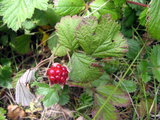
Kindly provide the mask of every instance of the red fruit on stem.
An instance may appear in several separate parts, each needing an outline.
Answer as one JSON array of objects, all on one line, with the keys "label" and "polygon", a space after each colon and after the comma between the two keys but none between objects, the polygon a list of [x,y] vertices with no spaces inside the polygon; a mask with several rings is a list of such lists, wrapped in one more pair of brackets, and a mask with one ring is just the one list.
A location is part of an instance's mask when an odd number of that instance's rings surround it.
[{"label": "red fruit on stem", "polygon": [[59,64],[57,64],[56,67],[57,68],[61,69],[63,67]]},{"label": "red fruit on stem", "polygon": [[63,66],[62,69],[63,71],[67,71],[67,68]]},{"label": "red fruit on stem", "polygon": [[53,76],[49,76],[50,81],[55,81],[55,77]]},{"label": "red fruit on stem", "polygon": [[47,71],[47,75],[54,75],[55,73],[56,72],[52,69],[50,67]]},{"label": "red fruit on stem", "polygon": [[50,81],[51,85],[56,84],[65,84],[66,82],[67,79],[68,81],[68,74],[69,72],[66,66],[62,66],[62,65],[58,63],[54,63],[47,71],[47,75]]},{"label": "red fruit on stem", "polygon": [[62,84],[64,84],[66,80],[66,77],[61,77],[60,82]]},{"label": "red fruit on stem", "polygon": [[61,69],[55,69],[55,71],[56,75],[61,76],[62,73]]}]

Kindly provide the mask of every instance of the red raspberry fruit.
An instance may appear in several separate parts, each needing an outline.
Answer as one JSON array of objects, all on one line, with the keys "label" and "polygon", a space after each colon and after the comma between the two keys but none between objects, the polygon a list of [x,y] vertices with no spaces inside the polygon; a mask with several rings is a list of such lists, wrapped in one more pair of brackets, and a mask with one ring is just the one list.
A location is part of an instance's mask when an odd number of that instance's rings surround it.
[{"label": "red raspberry fruit", "polygon": [[67,79],[68,81],[68,77],[69,69],[68,71],[67,67],[63,66],[62,65],[58,63],[54,63],[47,71],[47,75],[50,81],[51,85],[56,84],[65,84],[66,82]]}]

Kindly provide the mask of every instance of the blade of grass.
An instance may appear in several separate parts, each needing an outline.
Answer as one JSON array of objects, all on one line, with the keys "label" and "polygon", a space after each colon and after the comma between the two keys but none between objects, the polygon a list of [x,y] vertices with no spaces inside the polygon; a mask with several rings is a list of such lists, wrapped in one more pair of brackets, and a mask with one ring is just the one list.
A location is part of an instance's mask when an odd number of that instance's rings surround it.
[{"label": "blade of grass", "polygon": [[145,104],[147,113],[147,120],[149,120],[149,110],[147,97],[145,87],[144,83],[142,83],[143,91],[145,100]]}]

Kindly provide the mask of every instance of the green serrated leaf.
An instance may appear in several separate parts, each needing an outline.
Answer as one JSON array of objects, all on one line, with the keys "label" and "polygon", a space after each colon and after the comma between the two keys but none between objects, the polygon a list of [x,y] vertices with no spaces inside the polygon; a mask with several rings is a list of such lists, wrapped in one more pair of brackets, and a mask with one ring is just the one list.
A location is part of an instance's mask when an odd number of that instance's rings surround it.
[{"label": "green serrated leaf", "polygon": [[59,43],[67,48],[71,50],[73,50],[78,47],[78,43],[77,45],[78,41],[75,38],[75,33],[77,25],[80,23],[81,19],[81,17],[75,16],[71,17],[69,16],[65,16],[67,17],[63,17],[60,22],[60,24],[59,22],[56,26],[56,31],[57,29],[56,33],[59,39]]},{"label": "green serrated leaf", "polygon": [[140,14],[139,19],[141,25],[144,26],[146,25],[146,19],[148,8],[144,9]]},{"label": "green serrated leaf", "polygon": [[147,16],[147,28],[148,32],[151,36],[152,37],[155,39],[160,40],[160,33],[159,35],[160,28],[159,23],[160,25],[160,17],[159,19],[160,13],[160,1],[158,0],[151,0],[148,11]]},{"label": "green serrated leaf", "polygon": [[84,82],[96,80],[101,75],[99,69],[97,68],[92,67],[91,64],[96,61],[94,60],[90,57],[84,54],[78,53],[74,53],[71,58],[71,60],[69,64],[70,70],[71,70],[70,75],[70,79],[75,81]]},{"label": "green serrated leaf", "polygon": [[36,91],[37,93],[38,94],[43,95],[47,95],[50,90],[51,89],[49,85],[44,83],[35,82],[31,84],[33,85],[31,86],[37,86],[38,87]]},{"label": "green serrated leaf", "polygon": [[130,100],[128,94],[120,89],[121,88],[117,89],[114,93],[113,92],[115,88],[115,86],[111,85],[103,85],[101,86],[100,86],[96,89],[98,93],[100,93],[102,95],[107,97],[111,95],[112,94],[113,94],[111,98],[112,99],[110,99],[113,105],[118,106],[126,106],[130,104]]},{"label": "green serrated leaf", "polygon": [[21,28],[22,23],[28,18],[31,18],[34,12],[35,8],[42,10],[46,10],[46,8],[47,10],[48,0],[1,0],[0,3],[0,16],[3,16],[3,22],[7,24],[8,27],[14,29],[12,30],[16,31],[20,28]]},{"label": "green serrated leaf", "polygon": [[137,41],[132,39],[130,39],[128,40],[129,50],[126,55],[128,58],[132,60],[136,57],[140,50],[141,49],[140,42]]},{"label": "green serrated leaf", "polygon": [[91,55],[95,57],[100,57],[102,58],[110,56],[122,56],[127,49],[127,43],[125,39],[124,39],[122,35],[119,31],[120,29],[120,25],[116,22],[112,20],[108,17],[107,16],[103,16],[100,22],[98,23],[97,19],[94,17],[84,18],[77,28],[76,34],[76,38],[79,43],[83,49],[86,53]]},{"label": "green serrated leaf", "polygon": [[77,1],[73,0],[54,0],[54,4],[56,13],[57,13],[62,16],[71,15],[72,16],[77,14],[83,10],[85,9],[85,2],[82,0],[75,0]]},{"label": "green serrated leaf", "polygon": [[93,105],[93,96],[91,96],[85,92],[81,94],[80,97],[79,101],[81,109],[82,108],[87,108],[85,107],[86,105],[88,109],[88,107]]},{"label": "green serrated leaf", "polygon": [[60,57],[65,56],[69,50],[68,48],[67,50],[67,48],[63,46],[58,44],[58,37],[54,31],[50,36],[47,42],[48,44],[48,46],[52,52],[52,54],[53,54]]},{"label": "green serrated leaf", "polygon": [[91,12],[95,11],[96,10],[98,11],[94,12],[93,16],[96,16],[98,19],[101,15],[110,14],[113,19],[118,19],[120,17],[120,13],[119,9],[115,7],[115,5],[113,1],[101,0],[97,0],[93,1],[90,5]]},{"label": "green serrated leaf", "polygon": [[12,41],[10,43],[11,47],[18,53],[21,54],[25,54],[29,52],[30,50],[30,44],[31,40],[30,37],[32,36],[26,35],[22,35],[15,38],[12,38]]},{"label": "green serrated leaf", "polygon": [[59,97],[58,92],[53,89],[50,89],[48,92],[48,93],[43,100],[43,104],[47,107],[49,107],[57,103],[58,103],[59,99]]},{"label": "green serrated leaf", "polygon": [[120,67],[120,61],[116,59],[115,59],[111,60],[111,61],[106,63],[104,67],[104,70],[109,74],[113,74],[118,71],[119,71]]},{"label": "green serrated leaf", "polygon": [[57,45],[58,41],[58,37],[54,31],[50,36],[47,41],[48,46],[50,50],[54,50],[52,49],[55,48]]},{"label": "green serrated leaf", "polygon": [[152,70],[155,78],[160,82],[160,45],[157,45],[156,47],[155,45],[151,51],[151,55],[150,58],[152,66],[153,66]]},{"label": "green serrated leaf", "polygon": [[60,105],[64,105],[68,103],[70,98],[69,95],[69,90],[68,86],[65,85],[62,92],[60,94],[59,99],[59,103]]},{"label": "green serrated leaf", "polygon": [[[125,6],[123,9],[123,15],[122,28],[124,27],[128,27],[129,28],[133,25],[136,20],[136,15],[135,11],[128,6]],[[129,30],[127,29],[125,32],[126,32]]]},{"label": "green serrated leaf", "polygon": [[148,71],[150,71],[149,66],[149,62],[148,61],[144,61],[144,60],[140,62],[138,68],[138,69],[140,73],[140,78],[142,78],[142,81],[146,83],[150,81],[151,80],[151,76],[150,76]]},{"label": "green serrated leaf", "polygon": [[57,56],[61,57],[66,55],[69,50],[65,47],[61,45],[59,46],[58,46],[52,50],[52,53],[56,55]]},{"label": "green serrated leaf", "polygon": [[109,82],[110,78],[110,77],[105,71],[102,76],[96,80],[91,83],[94,87],[95,87],[107,84]]},{"label": "green serrated leaf", "polygon": [[52,88],[56,91],[58,91],[62,89],[62,88],[59,84],[55,84],[50,87]]},{"label": "green serrated leaf", "polygon": [[137,86],[135,82],[131,80],[123,80],[123,82],[121,84],[121,88],[125,91],[131,93],[131,92],[135,92],[137,88]]},{"label": "green serrated leaf", "polygon": [[[95,50],[98,45],[98,40],[94,40],[96,35],[94,35],[94,33],[98,25],[98,22],[96,18],[95,17],[91,17],[89,18],[83,19],[82,21],[77,28],[76,34],[76,38],[78,42],[79,40],[79,43],[84,50],[87,54],[92,54],[93,52],[93,50]],[[95,46],[96,44],[97,46]]]},{"label": "green serrated leaf", "polygon": [[[118,120],[119,116],[117,112],[115,111],[117,111],[115,107],[110,103],[107,103],[104,107],[99,116],[99,119],[98,120],[100,119],[105,120]],[[96,101],[95,105],[97,105],[98,102],[97,110],[98,109],[105,103],[105,99],[99,95],[97,93],[95,96],[95,101]]]},{"label": "green serrated leaf", "polygon": [[10,61],[9,63],[2,66],[0,66],[0,86],[3,87],[8,88],[12,88],[11,81],[12,83],[12,77],[11,79],[12,71]]},{"label": "green serrated leaf", "polygon": [[127,1],[125,0],[114,0],[114,5],[115,3],[116,7],[120,7]]},{"label": "green serrated leaf", "polygon": [[31,30],[36,27],[36,24],[32,21],[26,20],[26,21],[22,23],[22,28],[26,30]]},{"label": "green serrated leaf", "polygon": [[59,16],[55,13],[55,9],[51,6],[50,5],[48,6],[46,11],[39,10],[35,10],[34,14],[32,18],[32,19],[35,24],[39,26],[48,25],[49,24],[50,25],[54,25],[60,20],[60,16]]},{"label": "green serrated leaf", "polygon": [[69,101],[69,95],[65,94],[61,94],[63,95],[60,95],[59,99],[59,103],[60,105],[64,105],[68,103]]}]

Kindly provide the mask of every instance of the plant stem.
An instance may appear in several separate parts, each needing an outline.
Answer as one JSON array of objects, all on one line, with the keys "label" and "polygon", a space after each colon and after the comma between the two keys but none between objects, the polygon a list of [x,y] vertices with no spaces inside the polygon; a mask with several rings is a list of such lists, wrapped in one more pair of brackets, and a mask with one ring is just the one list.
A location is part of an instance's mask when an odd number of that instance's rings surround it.
[{"label": "plant stem", "polygon": [[125,2],[132,4],[144,7],[149,7],[149,5],[144,4],[132,1],[128,1],[128,0]]}]

